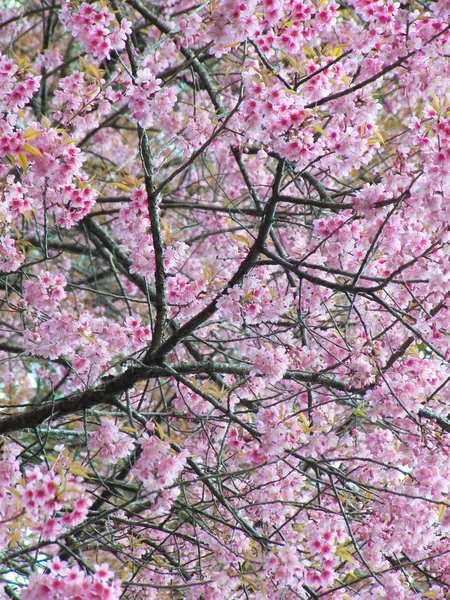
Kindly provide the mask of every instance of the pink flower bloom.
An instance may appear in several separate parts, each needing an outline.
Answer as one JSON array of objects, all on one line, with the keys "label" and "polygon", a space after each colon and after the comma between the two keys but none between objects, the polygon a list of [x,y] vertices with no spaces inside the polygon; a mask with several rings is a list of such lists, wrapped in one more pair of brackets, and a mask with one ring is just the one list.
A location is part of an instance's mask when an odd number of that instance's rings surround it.
[{"label": "pink flower bloom", "polygon": [[134,446],[134,442],[132,438],[121,431],[111,418],[101,417],[101,426],[92,436],[89,441],[88,446],[93,452],[98,452],[105,465],[116,464],[122,458],[126,457],[132,450]]},{"label": "pink flower bloom", "polygon": [[263,375],[266,381],[271,384],[275,384],[282,378],[286,371],[289,363],[289,358],[284,348],[279,346],[274,347],[268,346],[258,351],[254,363],[253,367],[250,372],[251,375]]},{"label": "pink flower bloom", "polygon": [[108,12],[107,8],[103,7],[97,1],[90,5],[84,2],[76,6],[69,0],[64,0],[60,15],[62,20],[70,32],[71,31],[74,37],[79,38],[84,44],[88,51],[92,53],[94,57],[105,58],[110,58],[110,54],[112,50],[121,51],[125,46],[125,41],[127,37],[131,32],[131,23],[124,19],[120,24],[114,25],[114,16]]},{"label": "pink flower bloom", "polygon": [[26,281],[24,285],[25,289],[25,299],[27,303],[43,311],[52,312],[61,307],[61,302],[66,296],[64,289],[66,282],[65,278],[61,275],[53,274],[47,271],[44,271],[39,274],[37,281]]}]

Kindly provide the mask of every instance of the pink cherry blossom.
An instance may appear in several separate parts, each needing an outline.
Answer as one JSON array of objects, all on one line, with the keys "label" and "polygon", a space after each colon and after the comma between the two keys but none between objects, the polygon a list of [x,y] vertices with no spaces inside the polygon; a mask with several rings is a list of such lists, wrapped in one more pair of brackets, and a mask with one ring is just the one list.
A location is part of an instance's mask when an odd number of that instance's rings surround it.
[{"label": "pink cherry blossom", "polygon": [[450,586],[450,393],[450,201],[450,1],[396,2],[392,0],[229,0],[194,3],[187,0],[66,0],[44,3],[5,2],[0,10],[0,437],[0,598],[87,600],[144,599],[229,600],[327,600],[448,598]]}]

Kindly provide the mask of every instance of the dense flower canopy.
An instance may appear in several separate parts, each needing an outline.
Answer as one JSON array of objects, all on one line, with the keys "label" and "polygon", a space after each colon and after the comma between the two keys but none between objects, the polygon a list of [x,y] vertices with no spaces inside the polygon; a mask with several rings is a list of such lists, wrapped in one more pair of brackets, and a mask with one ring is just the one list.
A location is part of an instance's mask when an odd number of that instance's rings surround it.
[{"label": "dense flower canopy", "polygon": [[249,600],[420,600],[450,596],[450,1],[332,0],[98,0],[4,1],[0,13],[0,598],[31,600],[112,600],[123,599]]}]

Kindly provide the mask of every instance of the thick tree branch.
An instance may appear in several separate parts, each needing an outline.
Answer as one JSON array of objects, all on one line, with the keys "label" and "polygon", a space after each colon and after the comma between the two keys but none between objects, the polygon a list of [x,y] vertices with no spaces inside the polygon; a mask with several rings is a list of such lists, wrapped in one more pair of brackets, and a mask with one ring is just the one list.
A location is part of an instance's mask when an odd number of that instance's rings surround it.
[{"label": "thick tree branch", "polygon": [[[7,416],[0,417],[0,435],[23,429],[32,428],[42,424],[48,419],[56,419],[66,415],[75,414],[102,404],[113,405],[116,398],[139,382],[153,378],[168,377],[179,375],[198,375],[231,374],[244,378],[248,376],[252,367],[239,364],[234,364],[212,361],[200,363],[175,363],[171,365],[139,366],[131,367],[119,375],[108,378],[94,389],[76,392],[67,396],[42,405],[34,406]],[[353,390],[348,384],[325,375],[293,370],[287,370],[283,379],[296,381],[300,383],[313,384],[329,388],[333,390],[350,393],[362,393],[362,390]]]}]

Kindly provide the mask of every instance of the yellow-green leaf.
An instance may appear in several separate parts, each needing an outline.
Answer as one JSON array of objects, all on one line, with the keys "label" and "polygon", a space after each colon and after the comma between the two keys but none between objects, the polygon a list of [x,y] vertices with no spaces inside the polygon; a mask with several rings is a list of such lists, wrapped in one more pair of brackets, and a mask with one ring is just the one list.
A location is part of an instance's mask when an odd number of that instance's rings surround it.
[{"label": "yellow-green leaf", "polygon": [[314,58],[318,55],[317,54],[314,48],[308,47],[306,47],[304,48],[306,56],[310,58]]},{"label": "yellow-green leaf", "polygon": [[343,560],[350,563],[354,565],[356,564],[356,562],[353,556],[346,547],[339,547],[336,551],[337,556]]},{"label": "yellow-green leaf", "polygon": [[158,431],[158,432],[160,439],[164,440],[165,436],[165,433],[160,423],[156,422],[155,425]]},{"label": "yellow-green leaf", "polygon": [[343,51],[343,50],[342,46],[338,46],[331,50],[331,55],[336,58],[338,58],[342,55]]},{"label": "yellow-green leaf", "polygon": [[204,383],[201,387],[202,391],[214,397],[215,398],[222,398],[226,392],[224,389],[220,390],[217,385],[213,382],[209,380],[208,381]]},{"label": "yellow-green leaf", "polygon": [[302,429],[305,434],[309,433],[311,426],[310,422],[304,414],[305,413],[300,413],[299,416],[302,422],[303,422],[302,427]]},{"label": "yellow-green leaf", "polygon": [[86,72],[94,77],[94,78],[99,79],[102,77],[105,71],[87,63],[83,58],[84,57],[80,57],[80,59]]},{"label": "yellow-green leaf", "polygon": [[172,235],[169,227],[165,220],[162,217],[161,219],[161,223],[163,227],[164,231],[166,235],[166,241],[167,245],[170,245],[172,240]]},{"label": "yellow-green leaf", "polygon": [[23,153],[20,153],[18,159],[19,163],[23,170],[24,171],[26,171],[28,169],[28,165],[29,165],[27,156]]},{"label": "yellow-green leaf", "polygon": [[324,129],[319,126],[320,125],[315,124],[311,126],[313,127],[312,128],[320,133],[325,137],[327,137],[327,135]]},{"label": "yellow-green leaf", "polygon": [[43,156],[41,151],[39,149],[32,145],[26,143],[25,145],[24,143],[24,150],[25,150],[31,154],[37,156],[41,157]]},{"label": "yellow-green leaf", "polygon": [[74,462],[69,469],[70,473],[77,476],[82,476],[80,477],[86,478],[90,475],[88,475],[88,470],[79,463],[78,462]]},{"label": "yellow-green leaf", "polygon": [[35,130],[31,129],[29,130],[27,130],[25,134],[25,140],[28,141],[35,139],[39,134],[39,132]]},{"label": "yellow-green leaf", "polygon": [[15,546],[20,540],[22,536],[22,528],[20,524],[15,527],[11,536],[9,540],[8,547],[11,548]]},{"label": "yellow-green leaf", "polygon": [[432,93],[430,94],[432,97],[434,102],[434,106],[433,106],[439,113],[440,107],[441,109],[441,104],[440,100],[434,92],[430,92]]},{"label": "yellow-green leaf", "polygon": [[203,273],[205,280],[210,281],[213,279],[213,271],[211,266],[209,265],[208,265],[203,268]]},{"label": "yellow-green leaf", "polygon": [[21,497],[21,493],[16,489],[12,487],[8,487],[7,489],[14,495],[18,498],[20,499]]},{"label": "yellow-green leaf", "polygon": [[249,245],[249,241],[247,237],[242,235],[233,235],[235,236],[231,236],[230,239]]},{"label": "yellow-green leaf", "polygon": [[126,185],[122,183],[112,183],[111,185],[118,188],[123,190],[129,193],[130,191],[131,193],[131,188]]},{"label": "yellow-green leaf", "polygon": [[374,132],[374,136],[378,139],[383,146],[385,146],[385,141],[381,133],[378,130]]}]

